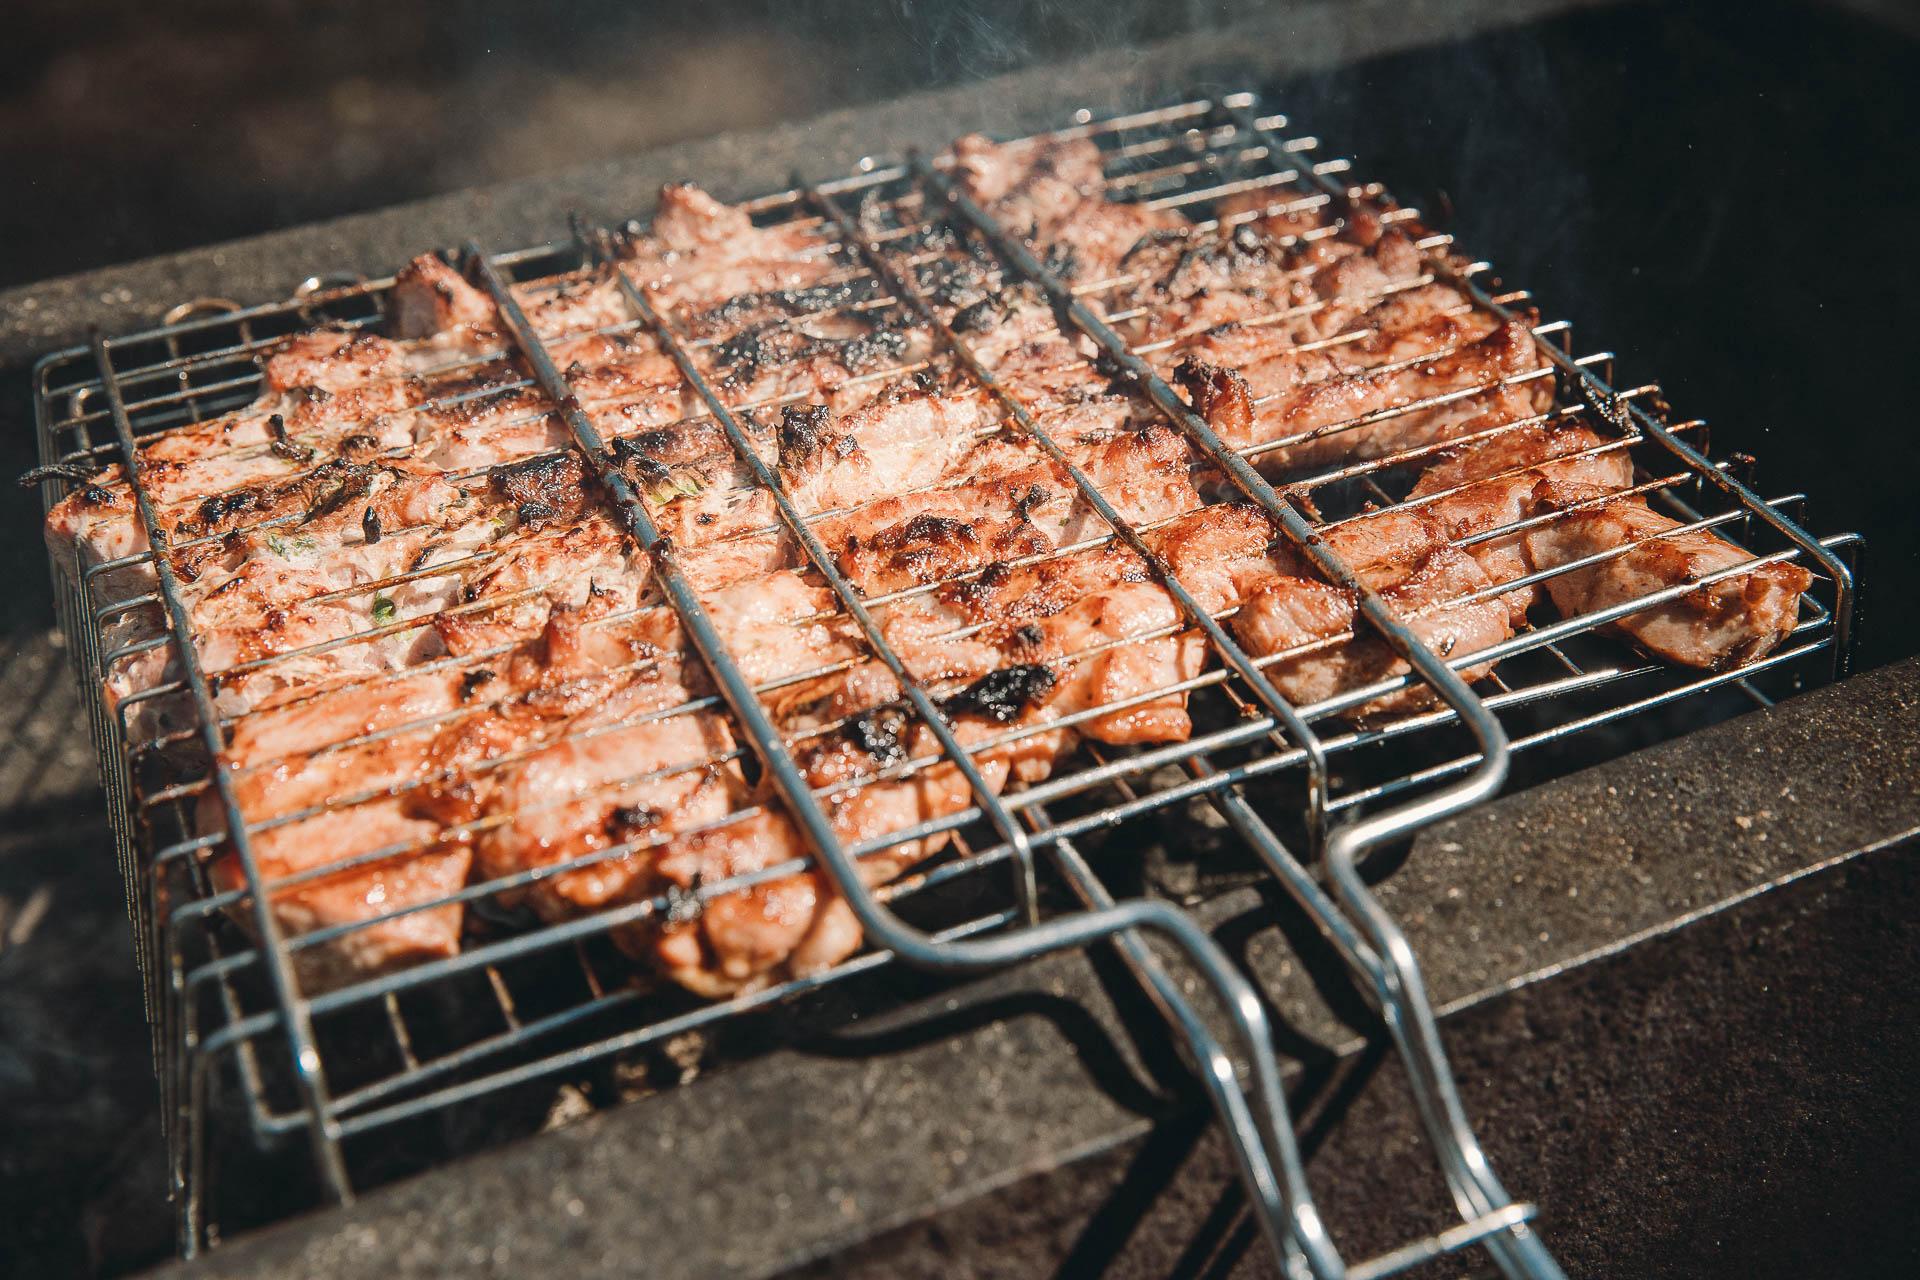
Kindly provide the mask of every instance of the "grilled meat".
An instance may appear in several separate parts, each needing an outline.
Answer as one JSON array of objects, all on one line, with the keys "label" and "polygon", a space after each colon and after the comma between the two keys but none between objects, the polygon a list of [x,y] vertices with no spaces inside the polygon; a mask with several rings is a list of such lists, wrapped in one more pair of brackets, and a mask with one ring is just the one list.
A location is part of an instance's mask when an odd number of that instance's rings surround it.
[{"label": "grilled meat", "polygon": [[[1541,513],[1537,495],[1542,479],[1608,491],[1627,488],[1632,482],[1632,463],[1627,453],[1577,421],[1561,423],[1523,423],[1446,453],[1422,473],[1407,499],[1424,507],[1451,541],[1464,547],[1492,582],[1503,583],[1525,578],[1533,572],[1524,549],[1525,531],[1513,528]],[[1543,597],[1538,584],[1509,592],[1505,597],[1516,627],[1523,625],[1532,606]]]},{"label": "grilled meat", "polygon": [[955,172],[967,194],[990,208],[996,217],[1054,256],[1054,263],[1070,278],[1093,281],[1114,275],[1128,251],[1150,233],[1178,228],[1182,221],[1178,213],[1108,200],[1101,155],[1096,145],[1087,139],[1039,139],[1023,143],[997,144],[972,134],[954,143]]},{"label": "grilled meat", "polygon": [[[1299,551],[1275,540],[1276,530],[1262,514],[1246,506],[1213,507],[1159,534],[1159,550],[1173,572],[1211,613],[1236,610],[1228,623],[1237,640],[1255,656],[1288,655],[1265,670],[1277,690],[1298,707],[1317,704],[1354,689],[1404,674],[1410,669],[1382,634],[1361,618],[1355,596],[1319,573]],[[1426,647],[1443,657],[1475,653],[1512,635],[1507,609],[1489,590],[1493,585],[1473,559],[1449,545],[1434,520],[1416,511],[1392,510],[1334,525],[1322,534],[1327,546]],[[1430,692],[1419,684],[1366,702],[1354,711],[1363,718],[1426,705]],[[1484,666],[1467,669],[1470,680],[1485,670]]]},{"label": "grilled meat", "polygon": [[[1221,478],[1085,336],[1064,331],[1042,291],[1012,282],[982,246],[945,228],[898,228],[885,249],[994,381],[988,388],[816,219],[767,224],[688,185],[667,189],[653,223],[616,238],[617,263],[514,291],[665,543],[646,555],[519,358],[491,298],[438,258],[418,258],[395,279],[386,333],[340,326],[293,336],[261,356],[262,396],[247,408],[144,440],[141,463],[230,739],[218,762],[241,804],[268,901],[311,988],[455,952],[468,923],[449,895],[466,884],[545,920],[666,900],[615,932],[619,945],[693,991],[725,996],[835,965],[860,945],[859,927],[760,769],[655,581],[662,562],[684,572],[868,884],[881,884],[950,843],[949,825],[981,801],[826,581],[752,465],[761,464],[971,757],[987,793],[1044,779],[1082,739],[1119,746],[1183,741],[1192,731],[1186,692],[1209,662],[1208,646],[1160,577],[1170,572],[1256,656],[1286,698],[1365,718],[1425,706],[1424,688],[1342,698],[1409,669],[1355,601],[1250,506],[1213,503]],[[1553,390],[1525,319],[1498,323],[1449,280],[1465,266],[1394,209],[1252,190],[1219,202],[1213,224],[1110,198],[1098,147],[1084,138],[999,146],[971,137],[955,144],[956,179],[1098,307],[1227,443],[1275,472],[1321,474],[1396,455],[1427,464],[1406,505],[1325,524],[1324,543],[1415,637],[1443,656],[1466,657],[1508,638],[1541,596],[1505,584],[1552,567],[1545,597],[1563,612],[1598,609],[1742,560],[1711,534],[1684,534],[1629,497],[1626,454],[1580,424],[1545,421]],[[1791,626],[1804,573],[1771,564],[1617,622],[1643,648],[1709,666],[1763,654]],[[133,608],[113,621],[110,690],[142,737],[187,729],[179,699],[151,696],[179,673],[155,610]],[[108,467],[58,505],[46,531],[69,570],[147,549],[125,476]],[[744,458],[669,350],[634,320],[627,285],[662,313],[744,435]],[[131,595],[151,588],[151,570],[137,558],[94,584]],[[1147,557],[1101,517],[1081,477],[1145,540]],[[223,846],[215,879],[237,888],[243,869]],[[222,809],[203,785],[199,823],[217,831]],[[901,212],[863,208],[867,228]]]},{"label": "grilled meat", "polygon": [[[1543,478],[1533,499],[1542,509],[1562,511],[1560,518],[1527,532],[1523,540],[1528,561],[1537,571],[1562,570],[1546,580],[1545,589],[1560,612],[1572,616],[1610,608],[1750,563],[1752,555],[1705,530],[1688,530],[1634,498],[1608,498],[1607,491]],[[1608,625],[1653,655],[1685,666],[1718,670],[1758,659],[1773,650],[1798,623],[1800,596],[1812,582],[1811,574],[1799,566],[1775,561],[1724,577],[1642,611],[1630,613]],[[1584,566],[1586,558],[1605,556]]]},{"label": "grilled meat", "polygon": [[[1490,419],[1512,421],[1543,411],[1551,402],[1551,380],[1537,375],[1541,365],[1525,320],[1497,325],[1484,336],[1389,363],[1345,369],[1328,353],[1314,353],[1307,362],[1285,355],[1247,370],[1273,390],[1261,394],[1242,372],[1193,360],[1181,365],[1174,374],[1196,408],[1231,446],[1254,454],[1264,468],[1293,473],[1386,456],[1453,438]],[[1316,379],[1296,381],[1302,363],[1336,371]],[[1354,346],[1357,358],[1392,344],[1390,337]],[[1434,327],[1453,331],[1450,320]]]}]

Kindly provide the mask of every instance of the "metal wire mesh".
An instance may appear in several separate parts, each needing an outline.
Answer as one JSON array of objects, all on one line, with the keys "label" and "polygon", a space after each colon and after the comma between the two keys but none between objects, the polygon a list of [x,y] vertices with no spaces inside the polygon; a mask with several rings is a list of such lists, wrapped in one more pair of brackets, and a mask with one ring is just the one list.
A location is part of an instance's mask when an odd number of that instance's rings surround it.
[{"label": "metal wire mesh", "polygon": [[[811,856],[547,924],[488,914],[499,896],[648,847],[643,837],[559,866],[469,882],[450,895],[402,906],[385,919],[463,903],[473,924],[458,953],[314,992],[302,991],[297,960],[379,920],[285,934],[269,905],[274,894],[341,867],[393,859],[407,849],[347,850],[315,872],[221,883],[212,868],[230,830],[258,834],[214,759],[245,712],[224,713],[194,654],[167,556],[135,551],[55,582],[90,706],[155,1025],[185,1249],[204,1241],[209,1083],[229,1063],[254,1134],[309,1138],[326,1195],[346,1199],[356,1183],[347,1148],[365,1136],[846,983],[904,956],[921,966],[967,969],[1111,935],[1200,1061],[1290,1271],[1333,1275],[1344,1265],[1302,1223],[1311,1213],[1269,1070],[1257,1022],[1231,1051],[1205,1032],[1138,930],[1171,930],[1205,973],[1208,948],[1170,907],[1117,902],[1076,840],[1134,824],[1160,807],[1208,798],[1331,936],[1396,1027],[1463,1223],[1345,1273],[1383,1275],[1482,1240],[1509,1274],[1552,1274],[1518,1207],[1480,1170],[1435,1042],[1422,1035],[1419,973],[1399,963],[1390,922],[1372,917],[1353,859],[1499,787],[1513,755],[1579,759],[1575,738],[1658,732],[1663,707],[1718,692],[1752,700],[1843,669],[1852,596],[1848,536],[1814,539],[1799,529],[1800,495],[1759,499],[1732,466],[1709,461],[1704,423],[1671,421],[1656,386],[1613,389],[1610,356],[1577,354],[1569,324],[1530,327],[1545,362],[1512,380],[1554,387],[1538,422],[1584,421],[1635,463],[1635,492],[1676,519],[1750,549],[1747,561],[1623,605],[1523,630],[1479,653],[1432,654],[1334,558],[1320,567],[1361,596],[1363,620],[1401,652],[1406,670],[1305,706],[1289,705],[1268,675],[1297,651],[1251,656],[1174,576],[1165,581],[1183,616],[1161,634],[1198,634],[1211,656],[1200,673],[1135,698],[1187,695],[1196,727],[1187,741],[1121,748],[1087,742],[1041,782],[1002,792],[980,774],[981,756],[1116,710],[1114,703],[962,744],[939,710],[950,689],[915,679],[870,612],[948,583],[862,596],[815,533],[837,511],[801,512],[755,452],[762,419],[799,395],[730,398],[705,340],[616,275],[631,315],[596,335],[646,335],[676,362],[691,412],[724,435],[757,489],[777,494],[765,532],[788,536],[867,649],[900,679],[904,712],[931,730],[940,751],[872,771],[881,780],[958,767],[969,801],[914,827],[848,845],[836,836],[820,805],[872,777],[817,790],[791,766],[799,738],[775,727],[761,703],[826,668],[755,683],[705,622],[700,590],[676,576],[674,557],[548,348],[588,335],[538,333],[520,306],[595,279],[618,248],[608,233],[580,227],[570,241],[497,255],[469,245],[465,258],[507,316],[514,342],[436,370],[450,390],[425,406],[511,404],[506,421],[557,422],[610,492],[617,519],[657,557],[662,596],[638,608],[671,609],[711,671],[713,691],[648,716],[731,713],[740,742],[685,769],[745,762],[773,782],[881,949],[723,1001],[695,1002],[638,982],[607,939],[639,922],[683,919],[717,898],[809,868]],[[1288,439],[1232,450],[1116,335],[1124,278],[1069,284],[1032,248],[954,192],[943,164],[916,161],[750,202],[755,224],[804,231],[833,263],[817,310],[786,317],[787,328],[846,314],[905,316],[933,352],[858,375],[873,382],[911,374],[937,355],[1001,408],[989,433],[1023,441],[1065,467],[1097,520],[1092,535],[1014,561],[1031,565],[1117,543],[1146,553],[1153,525],[1130,525],[925,297],[919,269],[946,256],[990,262],[1003,282],[1036,285],[1097,360],[1309,553],[1328,530],[1369,510],[1402,507],[1419,466],[1460,438],[1332,462],[1272,483],[1257,466]],[[43,461],[139,468],[137,447],[252,402],[263,386],[258,358],[285,336],[321,321],[368,331],[384,322],[392,281],[314,282],[285,304],[170,315],[164,327],[49,356],[35,373]],[[1092,138],[1104,152],[1110,197],[1179,212],[1203,229],[1281,211],[1338,211],[1350,194],[1391,209],[1389,196],[1240,96],[1073,124],[1055,136]],[[1817,575],[1789,640],[1757,663],[1700,674],[1643,658],[1602,630],[1611,621],[1766,563],[1792,560]],[[1495,286],[1485,263],[1459,264],[1445,235],[1419,241],[1433,268],[1413,284],[1447,278],[1505,320],[1529,299]],[[412,613],[312,647],[253,658],[214,674],[225,680],[420,627],[432,619]],[[858,865],[906,841],[949,833],[950,850],[868,891]],[[109,706],[101,683],[149,654],[173,657],[166,677]],[[364,601],[420,575],[486,564],[492,549],[342,590]],[[1349,723],[1346,714],[1419,684],[1433,696],[1390,719]],[[1434,406],[1417,400],[1313,430],[1322,442]],[[1301,864],[1324,850],[1334,877],[1331,895]],[[445,615],[511,604],[511,599],[445,604]],[[1212,974],[1214,991],[1231,1002],[1240,991],[1229,974]],[[44,487],[51,506],[72,484],[55,478]],[[1047,896],[1057,878],[1078,907]]]}]

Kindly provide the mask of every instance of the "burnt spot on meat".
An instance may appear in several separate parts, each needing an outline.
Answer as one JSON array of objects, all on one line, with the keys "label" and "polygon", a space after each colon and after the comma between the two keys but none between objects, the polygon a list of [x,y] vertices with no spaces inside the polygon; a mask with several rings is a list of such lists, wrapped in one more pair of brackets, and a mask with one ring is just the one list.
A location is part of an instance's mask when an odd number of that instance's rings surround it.
[{"label": "burnt spot on meat", "polygon": [[608,447],[607,454],[613,467],[622,471],[644,487],[651,488],[669,479],[671,475],[670,469],[653,455],[656,450],[648,447],[663,442],[647,439],[665,434],[660,432],[648,432],[637,436],[616,438]]},{"label": "burnt spot on meat", "polygon": [[305,524],[337,511],[352,502],[369,496],[377,479],[384,474],[390,474],[387,469],[337,458],[322,465],[294,484],[300,488],[309,504],[300,522]]},{"label": "burnt spot on meat", "polygon": [[1188,356],[1174,369],[1174,382],[1185,392],[1196,410],[1211,426],[1233,437],[1245,437],[1251,434],[1254,413],[1251,392],[1244,378],[1236,371]]},{"label": "burnt spot on meat", "polygon": [[311,461],[317,453],[314,446],[295,442],[284,438],[279,438],[270,443],[269,450],[272,455],[302,466]]},{"label": "burnt spot on meat", "polygon": [[609,838],[617,842],[623,842],[658,826],[663,816],[659,810],[640,805],[619,805],[610,810],[605,820],[604,829]]},{"label": "burnt spot on meat", "polygon": [[750,379],[764,364],[786,362],[776,352],[776,339],[780,331],[767,325],[750,326],[711,347],[714,358],[718,364],[730,370],[729,381]]},{"label": "burnt spot on meat", "polygon": [[[980,537],[972,525],[962,520],[930,513],[922,513],[867,538],[863,544],[869,552],[883,558],[891,567],[920,581],[928,581],[945,575],[956,562],[969,563],[979,555]],[[850,541],[849,551],[856,549]]]},{"label": "burnt spot on meat", "polygon": [[1103,349],[1095,354],[1092,361],[1093,370],[1108,381],[1101,390],[1101,394],[1125,396],[1130,392],[1134,384],[1134,375],[1109,352]]},{"label": "burnt spot on meat", "polygon": [[1151,229],[1141,236],[1118,261],[1118,266],[1124,268],[1140,253],[1169,244],[1182,242],[1192,237],[1194,231],[1190,226]]},{"label": "burnt spot on meat", "polygon": [[1014,505],[1015,514],[1020,520],[1025,521],[1030,519],[1032,511],[1047,502],[1051,497],[1051,491],[1036,482],[1030,485],[1025,491],[1016,497]]},{"label": "burnt spot on meat", "polygon": [[530,500],[519,504],[516,509],[516,515],[521,526],[535,533],[554,521],[556,514],[551,506],[542,501]]},{"label": "burnt spot on meat", "polygon": [[843,444],[853,444],[850,437],[836,436],[831,432],[832,414],[827,405],[789,405],[783,409],[781,421],[776,430],[780,464],[785,469],[803,468],[829,453],[845,458],[852,451]]},{"label": "burnt spot on meat", "polygon": [[974,258],[942,257],[916,267],[914,272],[917,288],[935,305],[965,308],[989,295],[997,276],[986,263]]},{"label": "burnt spot on meat", "polygon": [[807,287],[744,293],[733,297],[699,314],[695,320],[696,327],[708,329],[763,312],[772,311],[791,316],[822,312],[855,304],[872,298],[877,292],[877,281],[870,277]]},{"label": "burnt spot on meat", "polygon": [[1186,247],[1174,258],[1173,263],[1152,282],[1151,289],[1162,297],[1175,298],[1199,295],[1227,280],[1257,272],[1282,257],[1277,243],[1250,224],[1243,224],[1224,235],[1215,232],[1202,236],[1172,236],[1150,234],[1129,250],[1129,257],[1144,250],[1185,242]]},{"label": "burnt spot on meat", "polygon": [[379,441],[375,436],[364,433],[357,433],[346,437],[340,441],[337,451],[340,458],[358,461],[365,455],[379,451]]},{"label": "burnt spot on meat", "polygon": [[585,511],[590,502],[589,479],[581,458],[572,451],[545,455],[493,468],[489,474],[489,485],[502,499],[514,506],[523,523],[535,528],[554,521],[575,519]]},{"label": "burnt spot on meat", "polygon": [[901,544],[945,542],[954,539],[972,542],[975,536],[972,527],[963,521],[930,513],[923,513],[910,519],[896,530],[889,530],[874,540],[878,545],[896,536]]},{"label": "burnt spot on meat", "polygon": [[832,354],[849,372],[858,373],[878,367],[886,363],[896,363],[905,355],[909,344],[908,335],[913,326],[896,322],[877,326],[865,334],[857,335],[836,346]]},{"label": "burnt spot on meat", "polygon": [[850,373],[858,374],[880,366],[884,362],[897,362],[908,348],[907,325],[902,311],[895,309],[882,316],[862,315],[863,330],[847,336],[818,336],[781,321],[771,321],[744,329],[710,348],[717,364],[727,370],[725,384],[734,388],[745,386],[763,370],[821,357],[831,359]]},{"label": "burnt spot on meat", "polygon": [[1012,722],[1030,705],[1050,692],[1057,681],[1053,671],[1044,665],[1023,664],[995,670],[975,681],[960,692],[944,700],[940,707],[950,716],[975,715],[1003,724]]},{"label": "burnt spot on meat", "polygon": [[1036,623],[1029,622],[1016,629],[1010,636],[1012,643],[1022,648],[1031,649],[1039,647],[1046,640],[1045,631]]},{"label": "burnt spot on meat", "polygon": [[904,762],[907,757],[905,738],[909,725],[908,717],[902,709],[895,707],[880,707],[865,712],[851,719],[842,730],[843,736],[875,761],[880,768],[887,768]]},{"label": "burnt spot on meat", "polygon": [[958,311],[952,321],[952,328],[959,333],[985,332],[1009,316],[1010,306],[997,295],[990,295]]},{"label": "burnt spot on meat", "polygon": [[1046,270],[1063,279],[1072,279],[1079,274],[1079,264],[1076,251],[1073,245],[1061,243],[1053,246],[1049,249],[1043,264]]},{"label": "burnt spot on meat", "polygon": [[1014,570],[1005,561],[995,560],[974,577],[951,584],[942,590],[941,595],[947,602],[970,612],[989,607]]},{"label": "burnt spot on meat", "polygon": [[364,511],[361,524],[364,539],[367,545],[374,545],[380,541],[382,534],[381,524],[378,514],[370,503]]},{"label": "burnt spot on meat", "polygon": [[956,241],[956,235],[951,225],[944,222],[935,221],[922,223],[895,239],[890,247],[895,253],[911,253],[952,247]]},{"label": "burnt spot on meat", "polygon": [[485,668],[475,668],[464,673],[459,688],[459,700],[464,703],[469,700],[480,687],[495,679],[497,674],[492,670]]},{"label": "burnt spot on meat", "polygon": [[259,510],[270,502],[270,494],[258,487],[246,487],[211,496],[203,500],[195,509],[193,518],[189,521],[182,521],[176,527],[176,532],[189,536],[196,536],[209,533],[241,514]]}]

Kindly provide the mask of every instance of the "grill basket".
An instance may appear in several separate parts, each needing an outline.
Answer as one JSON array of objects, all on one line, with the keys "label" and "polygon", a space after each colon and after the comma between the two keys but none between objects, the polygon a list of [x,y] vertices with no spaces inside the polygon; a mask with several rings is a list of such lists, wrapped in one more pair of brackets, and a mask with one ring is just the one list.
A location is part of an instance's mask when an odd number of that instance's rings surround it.
[{"label": "grill basket", "polygon": [[[606,941],[614,929],[796,870],[791,864],[555,925],[498,922],[458,955],[311,995],[300,990],[293,954],[326,938],[284,935],[269,909],[230,784],[218,769],[180,770],[182,757],[217,753],[230,726],[184,636],[187,614],[167,558],[145,553],[87,567],[78,586],[56,571],[54,589],[89,708],[147,991],[184,1254],[209,1243],[212,1128],[232,1111],[262,1144],[297,1138],[312,1148],[320,1196],[343,1203],[368,1179],[360,1152],[375,1135],[499,1099],[513,1088],[676,1042],[895,965],[959,974],[1108,939],[1169,1021],[1234,1142],[1251,1201],[1288,1275],[1380,1277],[1478,1243],[1507,1275],[1558,1275],[1539,1236],[1483,1159],[1452,1082],[1414,956],[1359,874],[1366,855],[1497,792],[1523,752],[1532,777],[1664,731],[1681,701],[1698,717],[1842,673],[1853,601],[1851,535],[1815,539],[1800,527],[1801,495],[1762,499],[1746,484],[1745,462],[1712,462],[1704,423],[1674,420],[1655,385],[1615,389],[1610,356],[1578,353],[1566,322],[1532,328],[1555,389],[1550,419],[1578,414],[1634,459],[1636,489],[1664,513],[1748,549],[1748,563],[1793,560],[1816,574],[1796,630],[1773,654],[1739,669],[1700,674],[1644,659],[1598,629],[1661,596],[1535,628],[1476,654],[1434,654],[1316,540],[1316,528],[1362,509],[1405,501],[1405,467],[1441,447],[1427,446],[1276,485],[1220,440],[1111,328],[1102,298],[1121,281],[1070,285],[950,184],[942,161],[911,159],[749,202],[756,223],[802,222],[831,236],[845,272],[933,326],[937,342],[1008,410],[1005,428],[1051,450],[1046,434],[918,295],[911,268],[935,226],[1046,293],[1063,327],[1083,333],[1125,381],[1334,580],[1357,590],[1364,615],[1412,670],[1315,706],[1289,706],[1250,656],[1172,580],[1168,586],[1210,648],[1207,670],[1185,683],[1196,727],[1189,742],[1142,748],[1085,746],[1043,783],[997,795],[972,768],[926,690],[906,679],[907,700],[972,783],[974,804],[928,826],[955,832],[950,851],[877,890],[862,887],[857,860],[916,832],[849,849],[838,840],[782,738],[685,579],[508,286],[565,287],[610,254],[610,234],[580,225],[567,241],[499,254],[468,244],[457,258],[500,305],[531,383],[563,418],[633,534],[655,557],[662,594],[701,653],[745,745],[862,919],[870,949],[831,970],[713,1003],[639,983]],[[1166,900],[1118,895],[1104,876],[1157,809],[1207,802],[1335,947],[1393,1035],[1460,1222],[1366,1262],[1341,1260],[1309,1195],[1259,994],[1193,918]],[[312,278],[285,303],[178,307],[161,327],[51,354],[35,370],[41,461],[138,467],[134,443],[250,403],[263,386],[257,357],[280,338],[318,323],[379,326],[392,282]],[[1110,194],[1210,220],[1220,198],[1270,191],[1272,207],[1341,209],[1351,193],[1391,201],[1244,93],[1070,125],[1059,134],[1094,138],[1106,156]],[[884,662],[905,670],[746,439],[745,413],[703,377],[690,339],[628,284],[629,328],[654,334],[781,509],[781,518]],[[115,664],[162,645],[183,657],[182,678],[109,707],[100,690]],[[1504,318],[1528,296],[1500,289],[1486,263],[1449,267],[1450,236],[1421,240],[1438,275]],[[1338,713],[1415,682],[1431,688],[1432,709],[1356,729]],[[141,700],[186,697],[199,715],[194,729],[136,741],[128,720]],[[227,836],[194,825],[203,795],[222,809],[247,876],[241,888],[216,887],[208,863]],[[141,609],[162,619],[165,634],[108,649],[102,631]],[[107,584],[151,565],[154,588],[121,600]],[[1089,484],[1083,495],[1126,543],[1139,537]],[[506,882],[483,882],[455,895],[479,913]],[[219,1081],[234,1082],[236,1106],[213,1105]],[[49,507],[73,484],[56,478],[42,486]],[[154,545],[165,545],[143,494],[142,514]],[[1209,1019],[1182,969],[1208,988]],[[1469,683],[1460,672],[1493,661],[1491,673]]]}]

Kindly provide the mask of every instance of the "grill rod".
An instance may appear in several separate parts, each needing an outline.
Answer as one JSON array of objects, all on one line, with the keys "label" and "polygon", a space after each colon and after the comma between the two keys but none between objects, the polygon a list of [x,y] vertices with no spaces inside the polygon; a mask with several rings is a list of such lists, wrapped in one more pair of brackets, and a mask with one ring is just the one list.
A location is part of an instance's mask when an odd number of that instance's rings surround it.
[{"label": "grill rod", "polygon": [[[1305,518],[1202,420],[1067,284],[922,155],[909,161],[917,174],[1014,267],[1045,290],[1063,320],[1090,337],[1243,491],[1267,512],[1330,580],[1353,592],[1363,615],[1458,715],[1479,746],[1480,760],[1466,775],[1430,795],[1336,829],[1328,839],[1327,854],[1337,890],[1388,964],[1378,988],[1384,1017],[1406,1061],[1415,1096],[1462,1217],[1473,1220],[1509,1207],[1514,1201],[1496,1179],[1466,1117],[1447,1063],[1416,959],[1404,935],[1366,889],[1352,863],[1361,854],[1491,797],[1504,784],[1509,762],[1506,731],[1456,671],[1432,653],[1326,545]],[[1488,1249],[1508,1277],[1556,1280],[1564,1274],[1535,1234],[1517,1222],[1506,1235],[1488,1238]]]},{"label": "grill rod", "polygon": [[167,539],[142,479],[143,464],[112,361],[111,341],[96,331],[90,341],[136,506],[152,549],[157,584],[173,629],[181,668],[195,706],[202,744],[213,764],[213,782],[230,843],[251,894],[252,922],[268,954],[267,975],[277,1003],[287,1014],[284,1024],[296,1087],[306,1110],[313,1116],[312,1149],[318,1174],[329,1196],[343,1205],[354,1199],[322,1061],[315,1040],[310,1009],[301,991],[267,893],[261,889],[264,880],[231,781],[216,762],[225,746],[212,696],[194,644],[189,612],[180,593],[180,583],[166,551]]},{"label": "grill rod", "polygon": [[[1257,993],[1211,936],[1185,912],[1162,900],[1132,899],[1108,909],[1049,920],[987,938],[941,942],[902,921],[872,895],[775,726],[721,642],[711,620],[631,486],[609,460],[600,437],[490,259],[477,245],[468,245],[467,254],[545,390],[561,410],[590,464],[618,503],[634,536],[653,556],[661,582],[789,809],[869,937],[916,967],[957,973],[997,968],[1136,930],[1158,931],[1184,952],[1227,1009],[1252,1068],[1256,1123],[1266,1148],[1282,1153],[1282,1168],[1302,1168],[1273,1050],[1270,1024]],[[1295,1276],[1338,1277],[1345,1268],[1305,1194],[1303,1172],[1283,1202],[1279,1187],[1259,1188],[1262,1204],[1284,1206],[1285,1225],[1263,1212],[1262,1225]],[[683,360],[687,358],[677,339],[663,327],[656,336]],[[722,423],[738,433],[737,424],[722,406]]]}]

